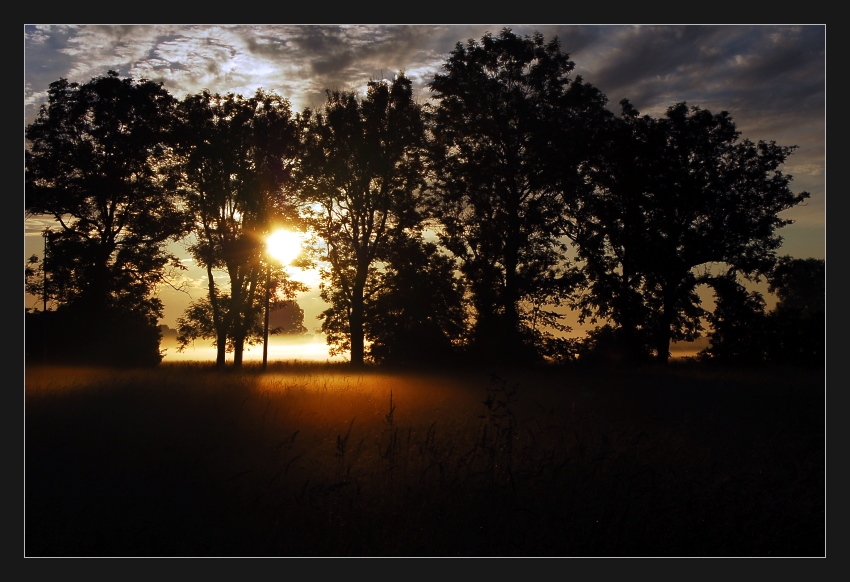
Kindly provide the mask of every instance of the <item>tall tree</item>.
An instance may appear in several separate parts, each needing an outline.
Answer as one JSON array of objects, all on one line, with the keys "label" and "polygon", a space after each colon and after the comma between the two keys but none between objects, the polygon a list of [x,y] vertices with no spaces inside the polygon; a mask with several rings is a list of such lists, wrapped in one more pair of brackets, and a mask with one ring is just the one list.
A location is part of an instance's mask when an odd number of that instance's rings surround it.
[{"label": "tall tree", "polygon": [[756,279],[771,272],[782,239],[775,231],[792,222],[778,215],[809,197],[807,191],[795,195],[790,188],[791,176],[783,174],[781,167],[797,146],[781,146],[773,142],[742,140],[728,112],[714,113],[682,102],[670,107],[662,119],[643,117],[624,99],[622,119],[615,120],[606,154],[585,165],[585,175],[595,190],[583,200],[571,235],[589,280],[588,293],[577,303],[586,316],[609,318],[649,342],[659,360],[667,363],[671,340],[694,339],[701,330],[700,319],[704,314],[696,288],[720,275]]},{"label": "tall tree", "polygon": [[[649,357],[654,348],[652,303],[646,297],[647,275],[654,269],[656,257],[647,248],[652,228],[651,197],[657,183],[663,179],[661,159],[666,144],[663,132],[654,130],[655,119],[641,115],[625,98],[621,102],[622,116],[606,119],[599,129],[604,145],[582,168],[582,173],[593,187],[571,201],[569,212],[571,219],[566,233],[572,242],[582,269],[583,285],[573,300],[579,314],[579,322],[597,324],[601,319],[613,322],[588,335],[588,347],[622,361],[636,362]],[[683,324],[681,331],[691,329]]]},{"label": "tall tree", "polygon": [[[299,145],[297,127],[292,115],[289,101],[273,93],[259,89],[250,99],[234,93],[219,95],[206,91],[188,96],[179,104],[180,124],[177,131],[183,181],[183,195],[192,219],[194,240],[189,248],[195,260],[207,270],[208,292],[203,308],[186,313],[185,330],[207,329],[203,325],[193,328],[190,324],[192,314],[207,314],[215,336],[217,367],[224,367],[228,345],[234,352],[234,366],[241,366],[245,342],[253,342],[258,319],[261,315],[268,268],[265,239],[280,224],[297,222],[297,203],[291,180]],[[227,286],[220,288],[217,276],[223,270],[227,276]]]},{"label": "tall tree", "polygon": [[487,33],[480,41],[459,42],[429,86],[436,102],[430,155],[435,211],[442,243],[459,259],[474,309],[473,350],[489,357],[533,358],[539,356],[541,332],[532,322],[545,320],[556,325],[560,318],[551,307],[558,304],[570,287],[563,240],[565,203],[581,188],[577,168],[592,146],[592,126],[606,116],[604,95],[572,74],[574,65],[555,38],[547,42],[540,33],[521,38],[506,28],[497,37]]},{"label": "tall tree", "polygon": [[302,117],[304,150],[299,181],[305,199],[315,210],[310,222],[325,245],[324,258],[330,266],[323,284],[323,297],[331,303],[331,308],[323,314],[323,327],[332,346],[350,348],[350,363],[358,367],[364,363],[365,346],[364,321],[367,300],[366,289],[377,266],[384,259],[397,238],[408,230],[421,228],[418,197],[423,178],[422,150],[424,129],[421,107],[414,100],[411,81],[400,72],[392,82],[369,81],[366,96],[359,100],[354,92],[328,91],[326,105],[319,111],[305,110]]},{"label": "tall tree", "polygon": [[466,332],[466,313],[462,290],[452,258],[444,254],[435,243],[423,241],[415,236],[398,242],[373,280],[373,288],[368,290],[371,300],[366,307],[365,331],[369,341],[368,353],[371,359],[379,363],[422,364],[447,363],[458,355],[460,345]]},{"label": "tall tree", "polygon": [[[61,79],[49,85],[48,103],[41,108],[37,120],[26,128],[25,208],[28,215],[46,215],[55,219],[56,227],[46,235],[49,246],[49,264],[39,275],[58,311],[74,312],[72,319],[80,329],[67,337],[77,353],[87,352],[96,357],[99,350],[108,348],[109,357],[117,357],[128,335],[115,327],[124,324],[156,330],[140,359],[159,362],[158,323],[163,307],[156,295],[157,286],[167,282],[168,270],[181,268],[177,258],[167,251],[167,243],[184,235],[184,221],[173,186],[169,183],[167,169],[173,160],[169,137],[176,101],[160,84],[143,79],[123,78],[111,71],[82,85]],[[120,359],[133,361],[133,356],[126,355]]]}]

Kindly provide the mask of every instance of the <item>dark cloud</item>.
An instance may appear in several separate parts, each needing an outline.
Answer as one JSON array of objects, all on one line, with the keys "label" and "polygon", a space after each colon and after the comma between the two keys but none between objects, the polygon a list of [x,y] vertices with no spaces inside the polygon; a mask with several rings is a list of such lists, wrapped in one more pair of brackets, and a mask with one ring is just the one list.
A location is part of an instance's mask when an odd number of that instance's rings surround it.
[{"label": "dark cloud", "polygon": [[825,32],[823,26],[611,26],[567,28],[563,37],[569,41],[578,38],[578,48],[572,55],[587,81],[595,85],[607,95],[611,109],[619,113],[619,101],[626,97],[643,113],[662,115],[670,105],[682,101],[716,112],[729,111],[744,136],[754,139],[775,140],[787,146],[807,142],[807,151],[796,154],[822,156],[825,80],[824,46]]},{"label": "dark cloud", "polygon": [[64,51],[74,33],[72,28],[64,26],[53,26],[47,27],[25,26],[24,47],[25,84],[24,91],[25,117],[30,118],[35,115],[39,104],[46,99],[46,92],[49,85],[58,79],[73,66],[75,58]]},{"label": "dark cloud", "polygon": [[303,52],[303,58],[310,63],[310,71],[323,77],[339,72],[351,64],[353,57],[352,51],[345,41],[346,37],[343,28],[338,26],[328,27],[308,26],[293,34],[291,40],[294,46]]},{"label": "dark cloud", "polygon": [[[607,30],[611,36],[603,41],[599,55],[594,60],[599,66],[591,71],[587,80],[601,89],[614,104],[626,97],[640,110],[654,107],[663,102],[687,100],[689,86],[698,85],[701,91],[705,90],[707,77],[716,65],[719,57],[710,50],[705,50],[705,45],[714,46],[719,39],[712,39],[712,30],[702,27],[612,27]],[[697,62],[701,62],[701,70],[694,76],[691,69]]]},{"label": "dark cloud", "polygon": [[256,54],[273,58],[284,56],[289,52],[289,45],[285,38],[282,38],[276,35],[272,35],[259,33],[248,38],[247,43],[248,49],[252,52]]}]

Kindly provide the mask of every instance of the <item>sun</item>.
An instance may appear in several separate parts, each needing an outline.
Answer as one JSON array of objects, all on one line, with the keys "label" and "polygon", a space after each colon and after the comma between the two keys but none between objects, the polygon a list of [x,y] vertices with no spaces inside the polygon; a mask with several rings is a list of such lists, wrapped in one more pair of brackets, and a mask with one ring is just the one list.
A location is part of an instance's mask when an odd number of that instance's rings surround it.
[{"label": "sun", "polygon": [[301,253],[303,240],[302,235],[294,231],[283,229],[278,229],[267,237],[266,244],[268,254],[283,265],[287,266]]}]

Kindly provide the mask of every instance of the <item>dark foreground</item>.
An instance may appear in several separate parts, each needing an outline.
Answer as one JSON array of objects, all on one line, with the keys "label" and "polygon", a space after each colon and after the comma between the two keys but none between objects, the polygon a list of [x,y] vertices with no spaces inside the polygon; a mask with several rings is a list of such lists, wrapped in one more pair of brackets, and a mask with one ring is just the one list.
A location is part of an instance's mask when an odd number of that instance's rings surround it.
[{"label": "dark foreground", "polygon": [[152,371],[110,372],[39,368],[26,369],[26,441],[25,556],[825,556],[825,391],[823,371],[787,369],[715,370],[677,364],[666,370],[490,370],[420,374],[290,366],[217,373],[201,365],[173,364]]}]

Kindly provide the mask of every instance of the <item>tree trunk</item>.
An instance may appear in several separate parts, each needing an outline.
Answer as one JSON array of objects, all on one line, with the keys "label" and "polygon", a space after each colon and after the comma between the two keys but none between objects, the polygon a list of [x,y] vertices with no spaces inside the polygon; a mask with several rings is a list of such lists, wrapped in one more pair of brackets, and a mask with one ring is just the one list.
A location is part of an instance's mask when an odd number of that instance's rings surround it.
[{"label": "tree trunk", "polygon": [[519,253],[521,244],[518,194],[511,191],[510,202],[507,210],[509,215],[508,222],[508,232],[506,237],[504,251],[505,285],[502,297],[503,319],[503,334],[505,352],[503,356],[524,359],[526,355],[520,332],[521,323],[518,308],[520,296],[518,271]]},{"label": "tree trunk", "polygon": [[236,368],[240,368],[243,362],[244,344],[244,340],[240,338],[234,342],[234,355],[233,366]]},{"label": "tree trunk", "polygon": [[364,331],[363,327],[364,313],[364,284],[358,281],[352,287],[351,308],[349,319],[350,342],[351,346],[350,353],[350,362],[353,367],[362,367],[364,363]]},{"label": "tree trunk", "polygon": [[267,369],[268,359],[268,346],[269,332],[270,310],[270,284],[269,267],[267,267],[265,281],[265,290],[263,304],[264,304],[263,321],[263,343],[262,366],[263,371]]},{"label": "tree trunk", "polygon": [[226,348],[227,336],[226,331],[219,331],[217,335],[216,365],[216,368],[221,369],[225,368],[226,362]]},{"label": "tree trunk", "polygon": [[240,368],[243,362],[243,358],[245,341],[245,331],[246,323],[244,315],[235,316],[232,328],[232,334],[234,352],[233,365],[236,368]]},{"label": "tree trunk", "polygon": [[664,297],[663,308],[663,312],[661,316],[661,324],[657,332],[657,339],[656,343],[657,357],[658,362],[665,366],[669,363],[671,328],[673,319],[675,300],[675,294],[666,289],[663,291]]},{"label": "tree trunk", "polygon": [[662,333],[657,344],[657,359],[660,364],[665,365],[669,364],[670,346],[669,324],[667,328],[667,333]]},{"label": "tree trunk", "polygon": [[213,314],[213,323],[215,327],[216,335],[216,363],[215,365],[217,369],[224,369],[226,364],[226,351],[227,329],[226,323],[222,320],[222,316],[215,290],[215,280],[211,264],[206,265],[208,281],[208,294]]}]

